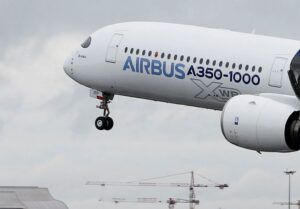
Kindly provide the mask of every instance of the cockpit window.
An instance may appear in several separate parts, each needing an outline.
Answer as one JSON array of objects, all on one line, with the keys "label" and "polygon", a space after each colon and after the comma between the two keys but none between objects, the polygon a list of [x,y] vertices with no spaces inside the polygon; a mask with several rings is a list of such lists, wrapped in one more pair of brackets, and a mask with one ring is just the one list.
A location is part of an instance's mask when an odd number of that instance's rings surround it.
[{"label": "cockpit window", "polygon": [[91,37],[89,37],[81,44],[82,48],[88,48],[90,46],[92,38],[91,40]]}]

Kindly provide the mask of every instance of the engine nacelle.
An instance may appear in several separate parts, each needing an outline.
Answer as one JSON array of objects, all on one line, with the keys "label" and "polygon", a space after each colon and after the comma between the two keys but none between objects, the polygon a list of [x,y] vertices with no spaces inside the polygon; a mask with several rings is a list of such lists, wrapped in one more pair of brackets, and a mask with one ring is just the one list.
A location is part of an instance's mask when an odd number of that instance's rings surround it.
[{"label": "engine nacelle", "polygon": [[295,97],[288,97],[282,96],[282,98],[276,98],[260,96],[246,95],[241,95],[231,98],[224,107],[221,119],[221,125],[223,134],[228,141],[238,146],[256,151],[277,152],[287,152],[298,151],[300,148],[300,107],[299,109],[300,101]]}]

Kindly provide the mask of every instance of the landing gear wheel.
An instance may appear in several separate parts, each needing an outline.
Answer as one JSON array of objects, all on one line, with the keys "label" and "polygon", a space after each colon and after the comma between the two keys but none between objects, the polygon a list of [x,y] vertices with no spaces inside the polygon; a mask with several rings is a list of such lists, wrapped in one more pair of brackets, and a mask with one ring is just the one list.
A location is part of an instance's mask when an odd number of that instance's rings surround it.
[{"label": "landing gear wheel", "polygon": [[95,106],[98,108],[102,110],[103,110],[103,115],[102,117],[98,117],[95,122],[95,125],[98,130],[111,130],[114,124],[113,119],[109,117],[110,112],[109,109],[108,104],[110,103],[114,96],[113,94],[105,93],[103,91],[102,95],[103,96],[98,98],[101,100],[101,101],[99,106]]},{"label": "landing gear wheel", "polygon": [[107,125],[107,121],[105,117],[98,117],[95,121],[95,125],[98,130],[101,130],[106,129]]},{"label": "landing gear wheel", "polygon": [[107,117],[106,119],[105,117],[106,123],[105,131],[106,130],[111,130],[114,124],[113,119],[109,117]]}]

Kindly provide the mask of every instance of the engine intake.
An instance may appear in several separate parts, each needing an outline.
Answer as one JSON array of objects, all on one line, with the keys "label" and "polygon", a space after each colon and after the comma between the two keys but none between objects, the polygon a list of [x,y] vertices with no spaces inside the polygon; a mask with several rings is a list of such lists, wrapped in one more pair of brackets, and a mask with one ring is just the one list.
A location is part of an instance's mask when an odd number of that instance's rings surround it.
[{"label": "engine intake", "polygon": [[298,151],[296,150],[300,150],[300,115],[299,110],[298,112],[294,112],[290,117],[287,122],[285,132],[286,141],[288,146],[289,147],[293,150]]},{"label": "engine intake", "polygon": [[279,96],[279,99],[270,98],[262,96],[244,95],[240,95],[235,97],[234,97],[228,101],[223,110],[221,120],[221,126],[223,134],[228,141],[238,146],[249,149],[258,151],[275,152],[291,152],[300,150],[300,120],[299,101],[296,97],[284,96]]}]

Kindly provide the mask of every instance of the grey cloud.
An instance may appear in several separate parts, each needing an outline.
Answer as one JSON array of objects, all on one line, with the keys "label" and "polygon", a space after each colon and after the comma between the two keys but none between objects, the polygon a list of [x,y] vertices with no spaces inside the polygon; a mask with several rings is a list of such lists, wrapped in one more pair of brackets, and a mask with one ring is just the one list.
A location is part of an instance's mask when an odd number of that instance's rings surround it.
[{"label": "grey cloud", "polygon": [[[215,27],[220,27],[249,32],[254,28],[260,33],[277,35],[296,38],[299,37],[300,31],[298,25],[299,14],[297,9],[300,5],[299,1],[293,0],[285,1],[275,0],[257,1],[244,0],[242,1],[234,0],[220,1],[222,0],[202,1],[193,0],[183,1],[179,0],[167,1],[154,0],[150,1],[127,0],[126,2],[118,0],[106,1],[101,1],[93,0],[88,2],[65,0],[43,1],[33,0],[24,2],[15,0],[1,2],[0,15],[1,34],[3,38],[1,42],[1,46],[25,39],[23,37],[39,35],[47,36],[66,31],[86,31],[89,33],[105,25],[120,22],[141,20],[144,21],[160,21],[181,23]],[[285,11],[289,11],[287,16]]]}]

